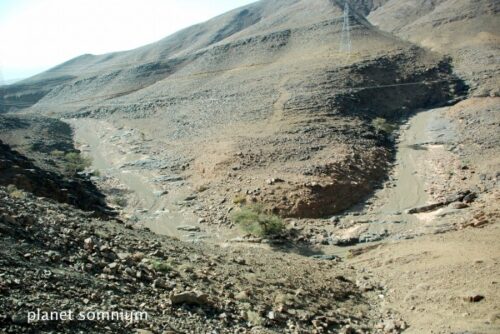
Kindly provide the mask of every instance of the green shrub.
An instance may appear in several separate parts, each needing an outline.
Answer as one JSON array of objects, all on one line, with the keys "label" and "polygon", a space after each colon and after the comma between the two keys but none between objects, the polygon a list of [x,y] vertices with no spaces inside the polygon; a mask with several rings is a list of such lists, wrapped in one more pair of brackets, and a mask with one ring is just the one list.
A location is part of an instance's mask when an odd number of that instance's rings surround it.
[{"label": "green shrub", "polygon": [[72,174],[76,174],[74,173],[80,172],[91,166],[91,160],[88,158],[84,157],[78,152],[69,152],[64,155],[64,167],[67,173]]},{"label": "green shrub", "polygon": [[57,150],[53,150],[52,152],[51,150],[51,155],[57,158],[64,158],[65,153],[63,151]]},{"label": "green shrub", "polygon": [[384,132],[382,133],[390,134],[396,130],[397,126],[395,124],[388,122],[386,119],[379,117],[372,120],[372,125],[378,133]]},{"label": "green shrub", "polygon": [[281,218],[275,215],[265,213],[263,207],[260,205],[251,205],[243,208],[232,215],[233,222],[240,226],[245,231],[253,235],[262,237],[265,236],[277,235],[283,231],[285,227]]},{"label": "green shrub", "polygon": [[166,273],[172,271],[172,267],[166,262],[155,260],[156,261],[152,261],[152,265],[155,270],[159,272]]}]

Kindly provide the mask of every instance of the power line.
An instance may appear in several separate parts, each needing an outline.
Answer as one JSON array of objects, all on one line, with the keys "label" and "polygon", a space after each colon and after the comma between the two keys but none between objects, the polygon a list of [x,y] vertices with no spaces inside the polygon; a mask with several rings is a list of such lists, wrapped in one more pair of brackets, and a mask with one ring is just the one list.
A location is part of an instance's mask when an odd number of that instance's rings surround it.
[{"label": "power line", "polygon": [[339,48],[340,52],[344,52],[350,55],[352,46],[351,37],[350,16],[350,10],[348,2],[346,0],[344,8],[343,23],[342,32],[340,42],[340,46]]}]

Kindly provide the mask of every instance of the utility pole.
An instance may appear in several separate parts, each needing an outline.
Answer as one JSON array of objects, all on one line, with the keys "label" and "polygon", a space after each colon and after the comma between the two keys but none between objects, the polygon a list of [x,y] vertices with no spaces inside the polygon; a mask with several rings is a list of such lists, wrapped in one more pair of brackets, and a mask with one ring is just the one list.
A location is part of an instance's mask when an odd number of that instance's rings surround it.
[{"label": "utility pole", "polygon": [[348,2],[346,1],[344,6],[343,23],[341,38],[340,43],[340,49],[339,47],[340,52],[344,52],[350,55],[352,47],[350,29],[350,10]]}]

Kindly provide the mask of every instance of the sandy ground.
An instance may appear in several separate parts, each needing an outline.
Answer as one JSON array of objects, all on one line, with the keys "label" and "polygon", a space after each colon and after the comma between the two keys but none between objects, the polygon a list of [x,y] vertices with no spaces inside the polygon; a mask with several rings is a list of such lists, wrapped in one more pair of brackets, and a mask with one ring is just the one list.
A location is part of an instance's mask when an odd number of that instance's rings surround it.
[{"label": "sandy ground", "polygon": [[[200,225],[200,218],[196,213],[196,208],[192,208],[186,199],[197,191],[193,186],[182,181],[179,175],[164,175],[160,169],[150,169],[138,168],[129,164],[139,161],[149,161],[152,157],[144,151],[133,149],[145,145],[143,135],[136,129],[117,128],[109,122],[91,119],[79,119],[77,120],[66,120],[73,126],[76,144],[86,155],[92,159],[92,167],[99,172],[100,176],[97,182],[112,202],[115,190],[120,190],[120,197],[125,199],[127,204],[123,206],[116,206],[125,220],[129,219],[142,225],[159,234],[173,236],[185,241],[197,241],[209,239],[216,242],[223,242],[236,236],[238,232],[214,226]],[[175,180],[170,182],[154,182],[166,176]]]},{"label": "sandy ground", "polygon": [[[387,310],[397,310],[408,323],[409,329],[404,333],[500,333],[500,242],[500,226],[497,224],[483,229],[468,229],[440,235],[429,235],[413,240],[382,244],[376,249],[356,257],[350,261],[358,270],[373,275],[373,279],[382,283],[389,291],[384,297],[383,307]],[[484,299],[476,303],[463,300],[473,295],[482,295]]]}]

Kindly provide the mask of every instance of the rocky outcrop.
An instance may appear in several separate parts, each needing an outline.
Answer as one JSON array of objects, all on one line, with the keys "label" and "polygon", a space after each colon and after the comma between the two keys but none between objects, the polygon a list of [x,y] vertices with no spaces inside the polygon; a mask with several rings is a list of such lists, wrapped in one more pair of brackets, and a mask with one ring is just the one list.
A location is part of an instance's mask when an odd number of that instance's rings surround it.
[{"label": "rocky outcrop", "polygon": [[0,141],[0,185],[7,186],[11,185],[18,189],[40,196],[50,198],[63,203],[67,203],[84,210],[88,211],[92,211],[99,215],[106,216],[111,214],[104,201],[104,197],[88,179],[77,177],[67,179],[56,173],[47,171],[37,167],[34,163],[24,156],[17,152],[12,150],[9,146]]}]

